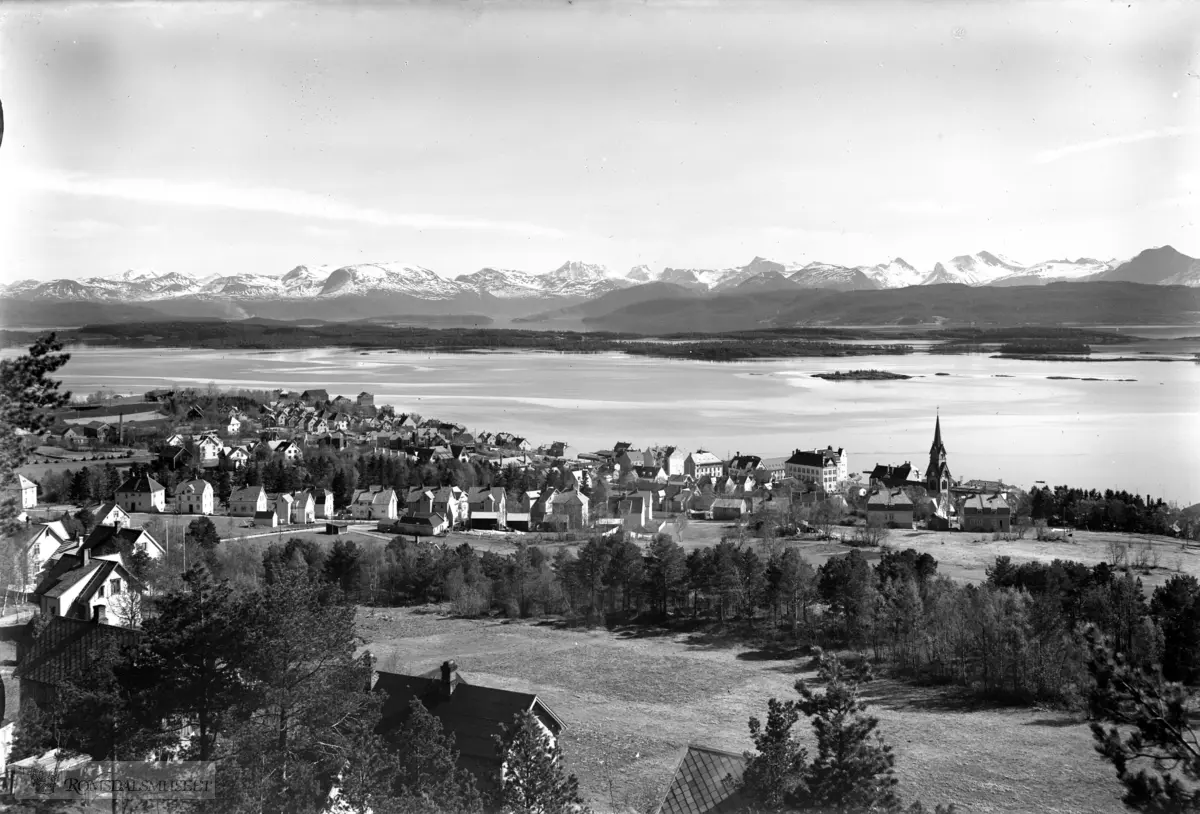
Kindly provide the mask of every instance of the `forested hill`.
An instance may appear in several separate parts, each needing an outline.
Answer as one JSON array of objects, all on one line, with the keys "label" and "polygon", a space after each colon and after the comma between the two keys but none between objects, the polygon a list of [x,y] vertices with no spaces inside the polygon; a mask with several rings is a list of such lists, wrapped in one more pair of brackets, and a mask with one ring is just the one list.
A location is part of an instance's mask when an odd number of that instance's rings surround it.
[{"label": "forested hill", "polygon": [[1149,285],[1125,282],[1091,282],[1019,287],[972,287],[956,284],[911,287],[902,289],[863,291],[806,290],[793,293],[775,291],[746,294],[726,294],[705,298],[669,298],[638,303],[582,319],[588,329],[656,334],[689,331],[715,332],[801,325],[859,325],[914,324],[940,322],[1000,326],[1037,325],[1171,324],[1200,322],[1200,287]]}]

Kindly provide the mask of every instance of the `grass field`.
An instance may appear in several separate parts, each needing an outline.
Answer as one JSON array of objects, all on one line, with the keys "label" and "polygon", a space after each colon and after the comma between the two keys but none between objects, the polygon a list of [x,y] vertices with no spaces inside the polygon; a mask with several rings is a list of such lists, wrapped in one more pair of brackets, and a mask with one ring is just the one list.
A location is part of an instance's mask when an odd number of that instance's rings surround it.
[{"label": "grass field", "polygon": [[[1055,559],[1074,560],[1089,565],[1110,562],[1123,551],[1127,561],[1135,560],[1140,549],[1147,547],[1147,569],[1135,571],[1148,592],[1175,573],[1186,573],[1200,577],[1200,547],[1175,538],[1103,532],[1074,531],[1063,541],[1038,541],[1031,535],[1022,540],[993,540],[990,534],[952,531],[891,530],[885,544],[896,551],[912,548],[920,553],[928,553],[938,560],[939,572],[959,581],[979,583],[986,580],[986,569],[999,556],[1007,555],[1017,562],[1035,561],[1049,563]],[[515,549],[518,539],[552,552],[559,548],[576,549],[579,543],[559,541],[556,535],[525,535],[490,532],[456,532],[438,540],[452,547],[465,542],[478,549],[506,553]],[[691,521],[684,531],[681,546],[688,551],[714,545],[724,536],[738,538],[737,527],[731,523],[715,521]],[[848,552],[850,547],[838,542],[810,538],[781,538],[777,544],[797,547],[814,566],[820,566],[831,557]],[[757,538],[747,538],[745,543],[766,554],[766,545]],[[879,560],[880,549],[860,549],[868,561]]]},{"label": "grass field", "polygon": [[[794,697],[793,682],[804,674],[805,659],[781,658],[742,646],[695,640],[687,634],[649,635],[602,630],[561,629],[550,623],[454,619],[429,609],[360,609],[359,629],[384,670],[412,673],[434,669],[445,659],[455,659],[467,681],[538,694],[567,724],[562,743],[571,770],[579,776],[583,793],[601,811],[647,810],[660,800],[683,748],[691,742],[734,751],[749,750],[748,716],[764,717],[768,697]],[[884,738],[895,747],[901,795],[926,802],[956,802],[961,810],[973,812],[1122,812],[1119,787],[1111,768],[1094,753],[1087,726],[1071,714],[1033,709],[979,708],[949,700],[945,690],[917,688],[883,679],[867,689]],[[812,745],[807,725],[797,731]]]}]

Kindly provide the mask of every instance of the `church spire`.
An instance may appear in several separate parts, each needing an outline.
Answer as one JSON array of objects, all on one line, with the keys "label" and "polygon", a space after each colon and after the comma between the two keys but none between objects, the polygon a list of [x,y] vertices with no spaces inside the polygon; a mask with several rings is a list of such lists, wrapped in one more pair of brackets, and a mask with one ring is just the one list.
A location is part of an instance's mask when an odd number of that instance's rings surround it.
[{"label": "church spire", "polygon": [[942,440],[940,426],[940,413],[935,420],[935,433],[931,449],[931,455],[945,451],[944,445]]}]

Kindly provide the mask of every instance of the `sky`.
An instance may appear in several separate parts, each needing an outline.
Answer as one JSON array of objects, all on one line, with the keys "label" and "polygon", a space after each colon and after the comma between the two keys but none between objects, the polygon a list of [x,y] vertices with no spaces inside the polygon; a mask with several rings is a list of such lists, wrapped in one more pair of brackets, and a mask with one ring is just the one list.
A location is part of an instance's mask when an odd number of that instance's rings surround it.
[{"label": "sky", "polygon": [[195,274],[284,273],[295,266],[406,261],[451,277],[489,266],[544,273],[573,258],[623,273],[635,265],[713,268],[743,265],[756,255],[785,262],[877,263],[899,255],[923,269],[942,259],[985,249],[1025,263],[1064,257],[1127,258],[1148,247],[1168,244],[1200,256],[1200,4],[1161,2],[650,2],[461,2],[449,3],[6,3],[0,7],[0,92],[5,128],[0,149],[0,281],[98,276],[139,269]]}]

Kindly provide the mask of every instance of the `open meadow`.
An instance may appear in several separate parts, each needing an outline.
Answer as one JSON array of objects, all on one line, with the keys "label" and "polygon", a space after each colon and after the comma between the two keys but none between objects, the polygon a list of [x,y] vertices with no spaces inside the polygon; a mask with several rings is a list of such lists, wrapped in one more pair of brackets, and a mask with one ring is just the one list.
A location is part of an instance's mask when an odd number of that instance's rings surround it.
[{"label": "open meadow", "polygon": [[[571,770],[579,776],[583,793],[599,811],[649,811],[660,800],[684,747],[690,742],[737,752],[751,748],[746,720],[752,715],[764,718],[768,697],[794,697],[793,684],[798,677],[812,678],[804,657],[766,652],[688,634],[563,628],[551,622],[458,619],[433,609],[361,609],[358,625],[381,670],[414,673],[435,669],[444,659],[456,660],[466,681],[537,694],[567,723],[562,743]],[[1077,715],[1042,709],[981,707],[959,702],[945,689],[923,688],[881,679],[865,688],[884,738],[895,747],[901,796],[926,802],[957,802],[961,810],[973,812],[1076,812],[1086,814],[1124,811],[1112,767],[1095,754],[1087,726]],[[811,746],[811,733],[802,720],[796,730]]]}]

